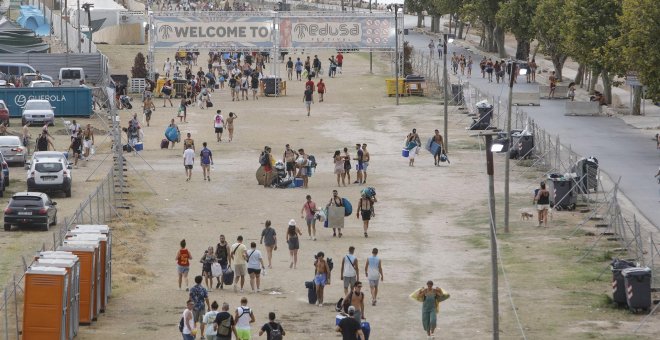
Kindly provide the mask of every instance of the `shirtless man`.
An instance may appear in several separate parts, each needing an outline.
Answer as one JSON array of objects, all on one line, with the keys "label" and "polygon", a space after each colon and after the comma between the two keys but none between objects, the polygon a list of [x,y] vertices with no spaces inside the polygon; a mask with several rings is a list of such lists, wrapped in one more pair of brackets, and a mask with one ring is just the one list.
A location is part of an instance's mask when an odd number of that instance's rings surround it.
[{"label": "shirtless man", "polygon": [[30,122],[27,122],[22,128],[22,139],[23,145],[26,149],[26,151],[28,154],[29,156],[29,150],[28,146],[30,138],[30,134],[29,130]]},{"label": "shirtless man", "polygon": [[436,129],[432,140],[439,145],[440,145],[440,147],[434,155],[434,162],[437,167],[440,163],[440,155],[444,153],[445,148],[443,138],[440,134],[438,129]]},{"label": "shirtless man", "polygon": [[324,253],[320,251],[317,255],[315,263],[315,276],[314,280],[316,287],[316,291],[318,303],[319,308],[323,306],[323,301],[324,287],[326,284],[330,285],[330,271],[327,262],[324,257]]},{"label": "shirtless man", "polygon": [[367,171],[369,163],[370,157],[370,155],[367,149],[367,145],[365,142],[363,145],[362,143],[363,157],[363,179],[362,183],[366,185],[367,175]]},{"label": "shirtless man", "polygon": [[362,284],[360,281],[356,281],[351,292],[346,296],[344,300],[346,304],[355,308],[354,318],[359,322],[365,318],[364,298],[364,294],[361,292]]},{"label": "shirtless man", "polygon": [[298,156],[298,154],[292,149],[291,149],[289,144],[286,144],[286,149],[283,156],[284,161],[286,166],[286,170],[289,177],[293,177],[294,176],[295,166],[295,161]]},{"label": "shirtless man", "polygon": [[365,238],[369,237],[368,236],[368,232],[369,222],[373,212],[373,205],[377,201],[375,196],[370,198],[366,197],[363,193],[358,203],[359,207],[356,214],[358,219],[360,218],[360,215],[362,215],[364,234]]},{"label": "shirtless man", "polygon": [[91,124],[87,124],[85,129],[83,131],[83,156],[86,161],[88,161],[91,148],[94,144],[94,135],[93,130]]}]

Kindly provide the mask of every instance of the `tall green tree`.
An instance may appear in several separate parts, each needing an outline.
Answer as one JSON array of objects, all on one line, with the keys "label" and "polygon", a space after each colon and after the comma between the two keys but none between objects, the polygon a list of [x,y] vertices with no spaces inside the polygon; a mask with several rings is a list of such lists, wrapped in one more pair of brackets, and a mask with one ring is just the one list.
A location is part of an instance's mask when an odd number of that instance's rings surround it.
[{"label": "tall green tree", "polygon": [[617,16],[621,14],[621,0],[565,0],[564,9],[565,24],[561,28],[569,54],[582,64],[590,66],[594,71],[594,79],[600,74],[603,82],[604,94],[610,104],[611,103],[612,71],[611,66],[608,62],[606,50],[609,41],[618,37],[620,33]]},{"label": "tall green tree", "polygon": [[536,36],[540,43],[544,52],[550,56],[552,62],[557,76],[561,79],[563,67],[565,62],[568,57],[567,53],[568,49],[565,46],[565,41],[562,35],[560,20],[563,16],[563,7],[566,0],[538,0],[535,15],[533,19],[533,25],[536,29]]},{"label": "tall green tree", "polygon": [[[647,97],[651,98],[655,101],[660,101],[660,63],[660,17],[660,7],[657,0],[622,0],[622,13],[618,18],[622,35],[610,41],[608,54],[610,63],[616,67],[620,75],[631,71],[637,73],[641,82],[648,87]],[[641,98],[641,89],[637,88],[633,91],[634,97],[632,114],[640,114]]]},{"label": "tall green tree", "polygon": [[501,4],[497,13],[496,18],[498,25],[514,34],[517,42],[516,59],[521,60],[526,60],[529,56],[531,42],[537,33],[533,22],[537,4],[537,0],[510,0]]},{"label": "tall green tree", "polygon": [[492,52],[497,52],[501,58],[507,57],[504,44],[504,30],[501,26],[497,24],[496,17],[501,0],[463,0],[462,11],[463,15],[472,22],[477,22],[483,25],[481,46],[487,51]]}]

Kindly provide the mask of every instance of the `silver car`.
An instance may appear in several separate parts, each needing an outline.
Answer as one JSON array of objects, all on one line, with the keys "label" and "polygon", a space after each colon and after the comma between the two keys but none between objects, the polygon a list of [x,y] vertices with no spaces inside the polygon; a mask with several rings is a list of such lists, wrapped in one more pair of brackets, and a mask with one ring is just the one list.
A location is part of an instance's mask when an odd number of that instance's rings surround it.
[{"label": "silver car", "polygon": [[4,157],[6,162],[10,164],[15,164],[24,165],[26,158],[27,148],[22,145],[21,139],[17,136],[0,136],[0,151]]},{"label": "silver car", "polygon": [[22,116],[22,125],[26,125],[28,122],[33,123],[40,123],[45,124],[54,125],[54,109],[48,100],[32,99],[28,100],[23,109]]}]

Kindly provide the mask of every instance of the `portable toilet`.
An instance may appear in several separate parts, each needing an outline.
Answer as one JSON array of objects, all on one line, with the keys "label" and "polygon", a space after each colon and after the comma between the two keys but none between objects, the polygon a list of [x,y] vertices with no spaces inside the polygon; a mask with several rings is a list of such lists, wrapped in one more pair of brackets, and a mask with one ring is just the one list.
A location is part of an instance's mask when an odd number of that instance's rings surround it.
[{"label": "portable toilet", "polygon": [[63,242],[64,245],[72,245],[91,246],[95,247],[95,262],[93,275],[94,279],[93,300],[92,304],[93,306],[93,314],[92,321],[96,321],[99,314],[100,314],[101,300],[101,243],[97,240],[78,240],[64,239]]},{"label": "portable toilet", "polygon": [[100,312],[105,312],[105,308],[108,300],[108,291],[107,287],[111,284],[110,279],[110,272],[111,268],[108,264],[109,262],[109,246],[107,234],[81,232],[77,231],[69,231],[65,237],[67,240],[71,240],[78,241],[76,240],[89,241],[98,241],[100,244],[100,267],[101,281],[99,286],[101,291]]},{"label": "portable toilet", "polygon": [[80,265],[80,277],[79,281],[80,287],[80,297],[79,301],[80,307],[79,320],[79,324],[88,325],[92,322],[95,317],[94,307],[96,283],[96,270],[98,255],[98,247],[93,245],[77,244],[65,244],[57,248],[61,251],[67,251],[72,253],[79,257]]},{"label": "portable toilet", "polygon": [[105,293],[108,298],[111,296],[112,288],[112,231],[108,225],[87,225],[79,224],[74,227],[70,232],[83,233],[101,233],[107,235],[107,242],[106,271],[107,275],[106,285],[106,289]]},{"label": "portable toilet", "polygon": [[[74,263],[73,270],[68,272],[73,274],[74,280],[72,280],[72,290],[74,302],[70,313],[71,325],[70,330],[74,337],[78,334],[80,309],[80,262],[78,256],[77,256],[70,252],[54,251],[44,251],[39,253],[35,261],[40,264],[51,263],[44,261],[55,260],[71,261]],[[51,266],[59,267],[61,266],[52,264]]]},{"label": "portable toilet", "polygon": [[79,307],[79,303],[76,286],[78,285],[79,277],[79,264],[77,259],[49,259],[41,258],[33,263],[33,267],[52,267],[65,268],[68,274],[69,280],[67,296],[67,310],[66,321],[67,339],[73,339],[77,333],[77,329],[74,330],[73,325],[78,323],[77,316],[77,311]]},{"label": "portable toilet", "polygon": [[22,340],[67,340],[66,319],[67,293],[69,281],[68,273],[66,268],[50,267],[29,267],[25,274],[25,279]]}]

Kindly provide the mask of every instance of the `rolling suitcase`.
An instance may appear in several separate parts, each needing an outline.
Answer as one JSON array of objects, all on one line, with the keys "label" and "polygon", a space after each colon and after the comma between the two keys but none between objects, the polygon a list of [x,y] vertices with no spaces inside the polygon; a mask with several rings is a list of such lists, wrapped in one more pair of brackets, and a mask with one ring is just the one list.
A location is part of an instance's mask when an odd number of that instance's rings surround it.
[{"label": "rolling suitcase", "polygon": [[308,290],[308,300],[309,304],[316,304],[317,300],[315,285],[314,281],[305,281],[305,286]]},{"label": "rolling suitcase", "polygon": [[230,268],[228,268],[222,275],[222,280],[224,285],[232,285],[234,280],[234,273],[232,269]]},{"label": "rolling suitcase", "polygon": [[160,146],[161,149],[167,149],[169,146],[169,141],[166,139],[162,139]]}]

